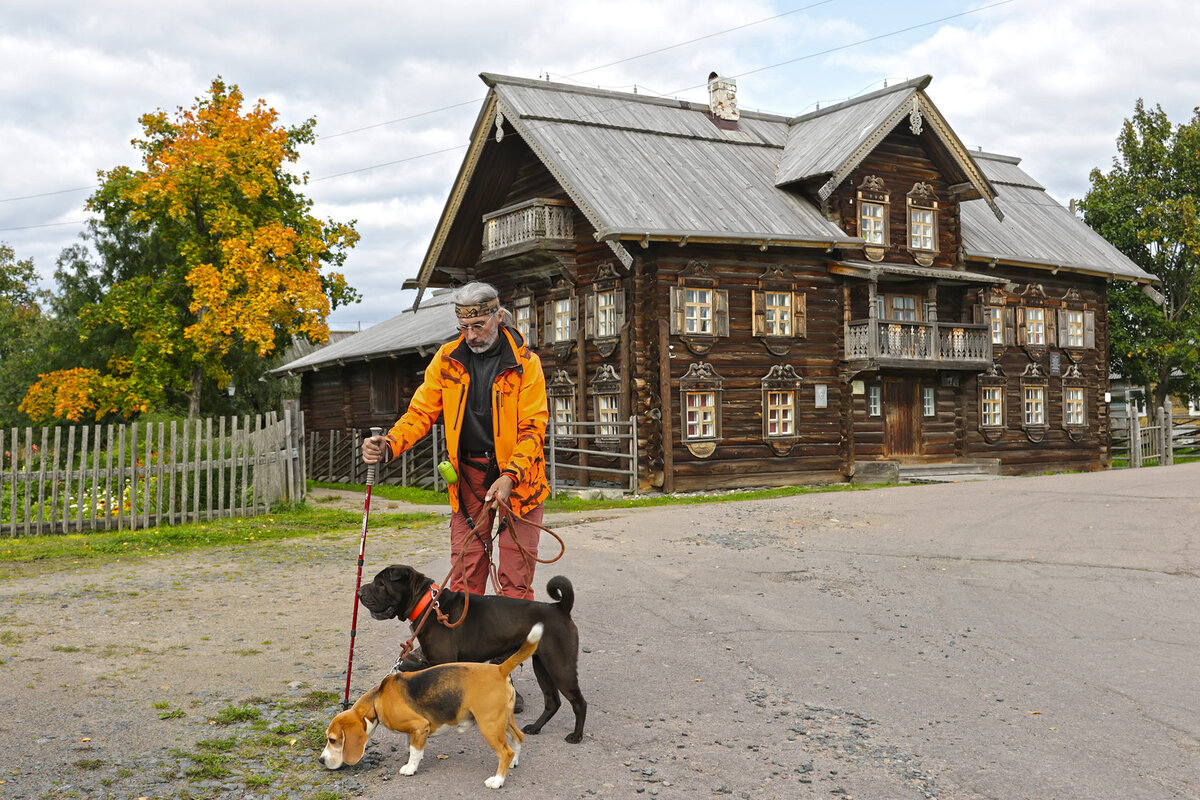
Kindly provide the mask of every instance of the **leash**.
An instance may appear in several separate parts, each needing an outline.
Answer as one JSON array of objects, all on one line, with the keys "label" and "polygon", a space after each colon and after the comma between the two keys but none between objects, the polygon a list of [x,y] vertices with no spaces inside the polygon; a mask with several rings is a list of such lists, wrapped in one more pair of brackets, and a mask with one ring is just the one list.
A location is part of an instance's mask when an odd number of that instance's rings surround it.
[{"label": "leash", "polygon": [[[565,541],[551,529],[540,524],[522,518],[515,514],[509,504],[495,497],[492,507],[503,511],[507,529],[522,556],[528,571],[532,563],[549,564],[558,561],[565,553]],[[413,623],[412,634],[404,643],[391,672],[398,672],[401,664],[413,650],[419,634],[431,616],[436,615],[440,623],[449,628],[458,627],[464,622],[469,609],[470,591],[463,591],[464,603],[463,610],[457,621],[451,622],[448,615],[442,611],[438,597],[440,590],[435,583],[431,591],[431,601]],[[517,519],[523,524],[535,527],[551,535],[560,544],[560,551],[554,558],[540,559],[530,554],[516,537],[515,526]],[[463,563],[467,551],[464,547],[448,572],[441,586],[447,586],[457,566],[460,570],[460,579],[465,586],[465,567]],[[489,558],[489,573],[493,582],[493,587],[499,595],[500,589],[497,567],[491,562],[491,548],[487,547]],[[477,536],[482,540],[481,534],[488,518],[486,512],[467,537]],[[487,538],[489,544],[501,533],[498,529],[495,534]]]},{"label": "leash", "polygon": [[[360,545],[357,562],[357,575],[353,601],[352,622],[350,634],[349,656],[346,674],[345,692],[342,704],[343,710],[348,709],[350,705],[349,697],[359,601],[358,595],[361,584],[362,571],[365,558],[365,550],[372,489],[376,476],[376,464],[369,464],[367,468],[365,501],[361,529]],[[381,435],[383,429],[379,427],[370,427],[372,437]]]}]

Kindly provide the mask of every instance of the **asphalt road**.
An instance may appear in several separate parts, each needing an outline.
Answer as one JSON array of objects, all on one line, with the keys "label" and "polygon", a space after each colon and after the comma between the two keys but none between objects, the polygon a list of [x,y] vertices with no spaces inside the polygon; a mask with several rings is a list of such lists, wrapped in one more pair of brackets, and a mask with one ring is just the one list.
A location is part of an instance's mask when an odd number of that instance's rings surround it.
[{"label": "asphalt road", "polygon": [[[568,542],[563,560],[538,569],[538,585],[559,572],[573,579],[582,644],[581,685],[590,704],[584,743],[565,744],[572,720],[567,705],[526,748],[502,793],[513,798],[620,797],[863,798],[1025,798],[1069,800],[1200,798],[1200,463],[1171,467],[806,495],[789,499],[663,508],[547,520]],[[495,760],[475,731],[433,738],[415,778],[395,773],[405,760],[405,737],[380,731],[371,744],[385,755],[354,775],[372,797],[491,796],[482,784]],[[401,628],[396,622],[370,622],[359,630],[362,663],[391,662]],[[521,668],[516,684],[535,710],[540,695],[530,669]],[[416,565],[440,580],[449,564],[441,558]]]}]

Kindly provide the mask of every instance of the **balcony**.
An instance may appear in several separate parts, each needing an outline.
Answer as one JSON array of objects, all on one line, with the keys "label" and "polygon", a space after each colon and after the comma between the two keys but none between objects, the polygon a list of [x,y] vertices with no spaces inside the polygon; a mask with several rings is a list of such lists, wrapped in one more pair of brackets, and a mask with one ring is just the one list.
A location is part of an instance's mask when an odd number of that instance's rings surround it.
[{"label": "balcony", "polygon": [[574,250],[573,207],[568,201],[543,198],[537,198],[500,209],[483,217],[483,228],[481,261],[490,261],[544,251]]},{"label": "balcony", "polygon": [[855,371],[879,368],[943,369],[984,370],[992,363],[992,345],[988,326],[953,322],[916,322],[875,319],[851,321],[847,328],[845,357]]}]

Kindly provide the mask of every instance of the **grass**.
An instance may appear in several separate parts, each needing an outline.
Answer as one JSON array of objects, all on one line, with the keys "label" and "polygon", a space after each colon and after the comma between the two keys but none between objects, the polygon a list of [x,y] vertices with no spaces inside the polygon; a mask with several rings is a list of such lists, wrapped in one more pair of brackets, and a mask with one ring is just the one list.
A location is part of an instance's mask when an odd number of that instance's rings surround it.
[{"label": "grass", "polygon": [[[265,515],[246,518],[231,518],[130,531],[106,531],[0,539],[0,580],[29,572],[17,565],[41,564],[46,569],[74,568],[82,563],[127,560],[210,548],[254,545],[259,543],[345,533],[361,526],[362,513],[321,506],[319,502],[282,505]],[[620,508],[635,508],[766,499],[805,494],[875,488],[879,485],[837,485],[669,495],[655,494],[629,498],[587,500],[565,495],[548,499],[545,507],[548,512],[574,512]],[[444,524],[444,516],[422,512],[377,514],[371,520],[372,531],[415,529]],[[448,505],[447,494],[411,487],[375,486],[371,493],[378,498],[410,503]],[[362,485],[310,482],[310,487],[366,492]],[[17,644],[13,641],[0,637],[0,644]]]},{"label": "grass", "polygon": [[[355,529],[361,525],[362,514],[304,504],[281,506],[264,516],[220,519],[207,522],[155,527],[134,531],[100,531],[76,534],[32,536],[0,540],[0,578],[14,575],[14,568],[4,566],[49,561],[106,561],[155,556],[199,549],[242,545],[316,536]],[[438,515],[423,513],[378,514],[371,522],[372,529],[380,531],[422,527],[443,520]]]}]

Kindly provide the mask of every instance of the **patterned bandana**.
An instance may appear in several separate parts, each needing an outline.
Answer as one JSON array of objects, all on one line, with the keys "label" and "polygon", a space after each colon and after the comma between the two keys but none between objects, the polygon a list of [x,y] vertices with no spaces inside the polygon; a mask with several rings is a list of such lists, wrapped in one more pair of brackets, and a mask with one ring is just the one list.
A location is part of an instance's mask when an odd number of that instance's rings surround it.
[{"label": "patterned bandana", "polygon": [[494,299],[488,302],[464,305],[455,303],[455,312],[458,319],[468,319],[493,315],[498,311],[500,307],[498,299]]}]

